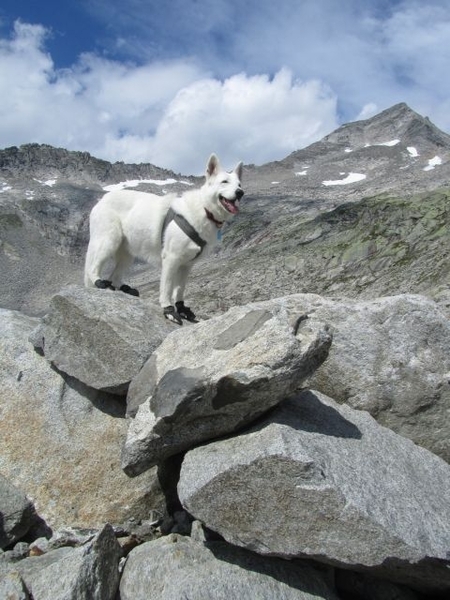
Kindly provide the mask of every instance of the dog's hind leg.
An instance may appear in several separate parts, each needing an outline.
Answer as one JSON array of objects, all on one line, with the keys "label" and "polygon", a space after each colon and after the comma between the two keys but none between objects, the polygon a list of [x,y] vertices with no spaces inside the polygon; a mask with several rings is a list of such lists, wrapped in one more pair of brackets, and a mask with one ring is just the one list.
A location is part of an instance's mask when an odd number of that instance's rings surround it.
[{"label": "dog's hind leg", "polygon": [[111,276],[112,284],[115,289],[119,289],[125,293],[135,296],[139,296],[139,293],[137,289],[131,287],[123,282],[123,277],[132,265],[134,258],[126,249],[123,244],[122,244],[117,251],[115,257],[116,266]]},{"label": "dog's hind leg", "polygon": [[101,288],[112,288],[111,275],[116,266],[116,254],[122,242],[122,231],[119,220],[107,215],[98,215],[93,211],[91,215],[90,232],[90,239],[87,251],[85,263],[85,273],[84,280],[86,287],[94,286]]}]

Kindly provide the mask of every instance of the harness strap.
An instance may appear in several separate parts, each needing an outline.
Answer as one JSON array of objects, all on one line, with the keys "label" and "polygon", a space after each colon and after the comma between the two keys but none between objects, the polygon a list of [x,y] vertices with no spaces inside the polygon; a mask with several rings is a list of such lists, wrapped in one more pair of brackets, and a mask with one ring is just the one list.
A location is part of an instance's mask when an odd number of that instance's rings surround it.
[{"label": "harness strap", "polygon": [[170,222],[171,222],[173,219],[178,226],[200,249],[195,258],[199,256],[206,245],[206,241],[202,239],[193,226],[189,223],[185,217],[177,213],[170,207],[164,220],[161,235],[161,247],[164,243],[164,237],[165,231]]}]

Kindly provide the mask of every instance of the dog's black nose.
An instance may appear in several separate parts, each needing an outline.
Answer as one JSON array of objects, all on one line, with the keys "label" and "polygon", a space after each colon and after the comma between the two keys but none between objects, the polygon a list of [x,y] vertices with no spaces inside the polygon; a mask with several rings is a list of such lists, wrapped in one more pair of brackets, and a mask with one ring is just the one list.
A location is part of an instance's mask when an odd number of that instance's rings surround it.
[{"label": "dog's black nose", "polygon": [[240,188],[238,188],[235,193],[237,199],[240,200],[244,194],[244,191]]}]

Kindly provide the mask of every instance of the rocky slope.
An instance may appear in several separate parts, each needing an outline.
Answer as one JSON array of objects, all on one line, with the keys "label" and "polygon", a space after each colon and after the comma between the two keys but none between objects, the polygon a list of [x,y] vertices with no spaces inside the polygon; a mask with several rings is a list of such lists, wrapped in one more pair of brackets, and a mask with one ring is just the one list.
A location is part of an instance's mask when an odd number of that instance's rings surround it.
[{"label": "rocky slope", "polygon": [[82,267],[88,239],[88,214],[95,203],[105,192],[104,188],[127,180],[129,186],[137,186],[140,181],[146,190],[161,193],[166,189],[180,191],[191,184],[191,178],[182,178],[169,171],[147,164],[136,165],[114,164],[94,158],[87,153],[69,151],[44,145],[31,144],[0,150],[0,269],[4,274],[0,297],[0,306],[19,309],[29,314],[40,314],[44,311],[51,295],[57,292],[62,284],[82,280]]},{"label": "rocky slope", "polygon": [[[284,216],[266,226],[263,232],[257,233],[247,245],[217,256],[214,264],[203,265],[194,276],[189,288],[191,303],[213,313],[241,303],[297,292],[306,292],[338,296],[372,298],[381,295],[411,292],[421,293],[435,299],[450,315],[450,237],[448,224],[450,218],[449,187],[411,196],[383,194],[342,205],[311,218]],[[155,279],[151,284],[143,283],[143,289],[156,301],[158,284]],[[240,222],[233,225],[232,242],[238,244],[239,235],[245,226]]]},{"label": "rocky slope", "polygon": [[[2,403],[0,470],[0,535],[0,597],[48,600],[91,598],[103,600],[154,598],[163,600],[247,597],[346,600],[436,600],[449,594],[450,495],[449,434],[445,419],[450,399],[449,363],[450,323],[433,302],[420,296],[404,295],[370,301],[335,301],[309,294],[299,294],[235,308],[203,323],[178,327],[162,322],[160,311],[146,301],[114,292],[70,286],[52,298],[49,312],[42,320],[7,310],[0,310]],[[122,355],[127,367],[117,377]],[[116,329],[125,314],[127,327]]]}]

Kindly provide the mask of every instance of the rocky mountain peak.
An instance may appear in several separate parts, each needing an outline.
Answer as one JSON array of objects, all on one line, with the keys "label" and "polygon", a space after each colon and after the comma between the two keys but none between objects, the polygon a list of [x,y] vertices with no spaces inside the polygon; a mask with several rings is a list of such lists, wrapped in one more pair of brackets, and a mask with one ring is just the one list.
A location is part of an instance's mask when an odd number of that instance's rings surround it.
[{"label": "rocky mountain peak", "polygon": [[[293,197],[303,211],[307,203],[314,209],[328,210],[344,202],[353,202],[381,193],[392,192],[410,195],[415,193],[447,186],[450,179],[450,136],[404,103],[400,103],[371,118],[345,124],[319,141],[292,153],[284,159],[249,169],[246,178],[248,196],[257,192],[259,200],[267,198],[268,211],[276,204],[272,200]],[[277,205],[276,214],[281,213]]]},{"label": "rocky mountain peak", "polygon": [[431,143],[444,146],[450,144],[450,136],[446,134],[433,125],[428,118],[422,116],[413,110],[405,103],[399,103],[368,119],[357,121],[343,125],[323,139],[323,143],[338,144],[345,144],[351,147],[365,145],[388,144],[398,140],[405,144],[417,143],[418,139],[423,143]]}]

